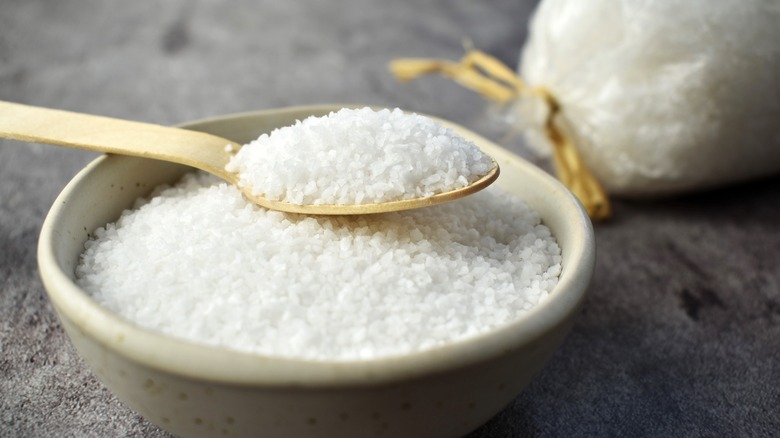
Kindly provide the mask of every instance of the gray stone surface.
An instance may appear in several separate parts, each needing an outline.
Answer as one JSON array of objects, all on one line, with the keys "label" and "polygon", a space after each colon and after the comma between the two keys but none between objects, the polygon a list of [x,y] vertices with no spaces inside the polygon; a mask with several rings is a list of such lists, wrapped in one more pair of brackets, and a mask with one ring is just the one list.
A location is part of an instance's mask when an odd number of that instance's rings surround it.
[{"label": "gray stone surface", "polygon": [[[402,86],[387,73],[386,62],[400,56],[460,57],[463,38],[514,66],[534,0],[383,1],[379,0],[283,1],[156,0],[132,2],[89,0],[0,0],[0,99],[166,124],[234,112],[310,103],[356,103],[405,108],[447,118],[499,140],[503,130],[490,121],[482,99],[448,82],[433,77]],[[703,194],[659,202],[615,202],[616,219],[596,226],[599,258],[589,299],[570,337],[539,377],[500,414],[472,434],[470,438],[526,436],[778,436],[780,430],[780,182],[775,178]],[[111,436],[168,436],[125,407],[100,384],[78,356],[61,329],[38,278],[35,256],[37,236],[44,216],[60,189],[95,154],[0,140],[0,437]],[[509,146],[522,153],[522,144]]]}]

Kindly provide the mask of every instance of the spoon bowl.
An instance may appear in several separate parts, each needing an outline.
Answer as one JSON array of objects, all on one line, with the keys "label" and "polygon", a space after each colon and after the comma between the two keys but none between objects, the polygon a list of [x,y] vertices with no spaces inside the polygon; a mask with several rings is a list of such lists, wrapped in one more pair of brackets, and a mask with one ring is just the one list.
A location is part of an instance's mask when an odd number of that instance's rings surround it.
[{"label": "spoon bowl", "polygon": [[217,176],[240,189],[247,199],[268,209],[294,213],[302,213],[316,215],[347,215],[370,214],[413,209],[452,201],[477,192],[492,184],[499,176],[499,167],[494,159],[492,169],[485,175],[471,184],[455,190],[439,193],[432,196],[377,203],[359,204],[297,204],[274,200],[253,194],[250,188],[239,185],[239,175],[225,169],[233,154],[241,148],[240,144],[213,134],[179,128],[52,109],[0,101],[0,138],[48,144],[92,151],[154,159],[182,164],[197,168]]},{"label": "spoon bowl", "polygon": [[296,213],[316,215],[348,215],[371,214],[415,209],[434,205],[455,200],[475,193],[485,188],[491,184],[498,178],[500,171],[499,167],[493,160],[494,164],[490,172],[474,182],[461,188],[446,192],[436,194],[432,196],[378,203],[358,204],[296,204],[272,200],[252,194],[248,188],[239,186],[245,197],[251,201],[268,209]]}]

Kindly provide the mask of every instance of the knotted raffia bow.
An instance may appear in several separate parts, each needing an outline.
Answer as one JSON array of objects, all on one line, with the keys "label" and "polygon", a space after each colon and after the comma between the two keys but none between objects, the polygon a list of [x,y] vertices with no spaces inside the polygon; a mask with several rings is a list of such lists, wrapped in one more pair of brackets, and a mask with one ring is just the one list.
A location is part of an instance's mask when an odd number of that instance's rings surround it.
[{"label": "knotted raffia bow", "polygon": [[575,194],[593,220],[607,219],[612,214],[608,198],[601,186],[586,167],[571,140],[566,136],[556,120],[561,111],[559,103],[546,87],[529,87],[518,77],[516,73],[495,58],[480,51],[469,50],[459,62],[433,59],[399,59],[391,62],[390,67],[393,74],[401,81],[408,81],[424,75],[439,74],[481,94],[485,98],[501,103],[508,103],[524,96],[536,96],[546,102],[549,110],[544,126],[545,133],[551,143],[557,178]]}]

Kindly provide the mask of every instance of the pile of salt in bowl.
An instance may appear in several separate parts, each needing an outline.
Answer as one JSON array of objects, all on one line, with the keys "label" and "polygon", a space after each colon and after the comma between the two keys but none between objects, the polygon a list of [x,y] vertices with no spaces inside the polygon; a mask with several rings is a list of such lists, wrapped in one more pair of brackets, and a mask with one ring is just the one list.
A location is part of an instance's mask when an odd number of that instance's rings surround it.
[{"label": "pile of salt in bowl", "polygon": [[95,230],[76,270],[78,284],[103,306],[142,326],[185,340],[267,355],[312,360],[366,360],[418,352],[488,332],[513,321],[544,299],[556,284],[561,270],[560,250],[549,229],[540,222],[540,217],[520,200],[492,187],[457,201],[416,210],[364,216],[307,216],[271,211],[248,202],[236,188],[204,173],[191,173],[173,186],[158,187],[147,199],[141,199],[116,222]]}]

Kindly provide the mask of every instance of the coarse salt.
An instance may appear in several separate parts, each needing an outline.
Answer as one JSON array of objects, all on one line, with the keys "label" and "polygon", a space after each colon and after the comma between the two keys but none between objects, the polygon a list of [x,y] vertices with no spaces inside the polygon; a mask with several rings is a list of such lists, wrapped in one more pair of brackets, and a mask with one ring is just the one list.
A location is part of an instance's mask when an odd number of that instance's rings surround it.
[{"label": "coarse salt", "polygon": [[204,173],[187,174],[178,185],[156,189],[150,199],[139,201],[135,209],[124,212],[118,221],[94,231],[76,270],[78,284],[103,306],[142,326],[190,341],[274,356],[318,360],[364,360],[422,351],[484,333],[516,320],[538,303],[556,286],[561,269],[560,249],[550,231],[523,202],[494,187],[458,201],[417,210],[368,216],[309,217],[266,210],[245,200],[238,189]]},{"label": "coarse salt", "polygon": [[279,128],[243,146],[227,165],[226,170],[239,174],[239,184],[254,194],[268,199],[301,205],[346,204],[367,204],[433,196],[469,185],[487,174],[493,168],[493,161],[476,146],[449,129],[424,116],[404,113],[400,109],[375,111],[369,108],[339,110],[323,117],[310,117],[291,126]]}]

